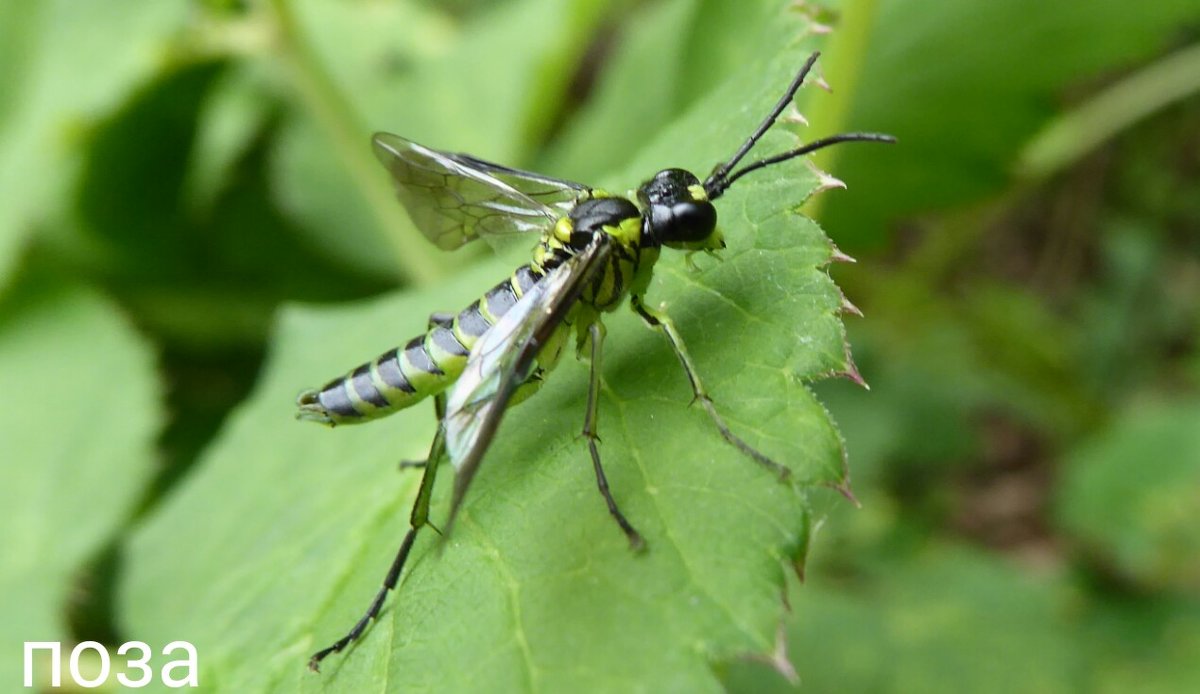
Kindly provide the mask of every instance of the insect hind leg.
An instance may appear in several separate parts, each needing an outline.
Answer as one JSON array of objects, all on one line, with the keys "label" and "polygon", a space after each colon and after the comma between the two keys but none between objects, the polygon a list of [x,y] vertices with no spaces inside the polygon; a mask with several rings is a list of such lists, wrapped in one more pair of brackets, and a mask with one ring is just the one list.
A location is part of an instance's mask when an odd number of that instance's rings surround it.
[{"label": "insect hind leg", "polygon": [[[365,613],[344,636],[311,656],[308,665],[311,670],[318,671],[321,662],[328,656],[342,651],[362,635],[373,620],[377,618],[389,593],[394,590],[420,530],[427,526],[441,533],[429,520],[431,497],[438,465],[445,453],[444,429],[442,425],[446,408],[446,393],[434,395],[434,408],[438,426],[425,461],[401,461],[400,468],[417,467],[424,468],[424,474],[410,514],[410,526],[380,587]],[[429,319],[429,328],[450,326],[455,315],[444,313],[432,313]]]},{"label": "insect hind leg", "polygon": [[633,551],[642,551],[645,546],[645,541],[620,510],[611,493],[601,462],[597,444],[599,440],[597,432],[598,408],[602,346],[604,335],[604,328],[598,321],[590,324],[588,328],[591,348],[590,376],[585,415],[585,421],[582,435],[586,438],[596,477],[599,490],[603,497],[610,513],[625,534]]},{"label": "insect hind leg", "polygon": [[790,476],[790,470],[785,466],[773,460],[750,445],[731,431],[717,411],[711,398],[704,388],[674,322],[664,313],[647,308],[642,302],[640,296],[631,296],[631,306],[646,322],[649,326],[658,330],[666,337],[680,362],[693,390],[694,397],[693,402],[699,402],[704,408],[723,438],[740,451],[784,480]]},{"label": "insect hind leg", "polygon": [[[373,620],[377,618],[389,593],[394,590],[419,532],[425,525],[437,530],[428,520],[431,496],[438,467],[436,462],[444,453],[444,437],[440,425],[431,448],[429,459],[435,463],[426,465],[419,489],[410,514],[410,526],[380,587],[365,613],[344,636],[311,656],[308,665],[310,670],[317,672],[321,662],[328,656],[342,651],[362,635]],[[440,412],[444,412],[444,395],[439,394],[434,401]]]},{"label": "insect hind leg", "polygon": [[446,393],[438,393],[433,399],[437,429],[434,439],[429,448],[429,452],[424,460],[403,460],[398,463],[399,469],[424,468],[440,463],[444,453],[444,431],[443,424],[446,408]]}]

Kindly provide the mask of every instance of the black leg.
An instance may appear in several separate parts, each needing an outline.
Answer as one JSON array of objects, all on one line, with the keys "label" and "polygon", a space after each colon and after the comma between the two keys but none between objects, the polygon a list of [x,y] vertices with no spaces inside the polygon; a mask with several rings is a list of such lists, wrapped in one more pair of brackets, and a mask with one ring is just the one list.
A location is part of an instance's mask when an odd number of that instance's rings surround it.
[{"label": "black leg", "polygon": [[[331,654],[339,652],[362,635],[368,625],[379,613],[388,594],[394,587],[411,550],[418,528],[413,527],[408,531],[394,560],[386,576],[382,587],[375,596],[366,612],[347,634],[329,646],[320,650],[312,655],[308,663],[309,669],[318,673],[321,661]],[[435,470],[437,466],[429,466],[426,471]]]},{"label": "black leg", "polygon": [[701,403],[724,439],[740,451],[783,479],[790,475],[789,469],[771,459],[747,443],[731,431],[717,412],[712,400],[705,390],[680,336],[672,320],[664,314],[647,308],[638,296],[631,296],[631,304],[635,311],[652,327],[661,331],[673,348],[693,389],[694,401]]},{"label": "black leg", "polygon": [[379,589],[365,613],[344,636],[329,646],[313,654],[307,666],[315,672],[319,671],[320,662],[331,654],[340,652],[361,636],[368,626],[379,614],[388,594],[394,589],[407,560],[418,533],[423,527],[428,526],[439,532],[428,520],[431,496],[440,459],[444,453],[444,434],[440,422],[445,410],[445,394],[439,394],[434,398],[435,410],[439,417],[438,429],[430,449],[429,464],[424,465],[424,474],[410,516],[410,527],[401,544],[396,556]]},{"label": "black leg", "polygon": [[589,331],[591,346],[590,377],[583,434],[587,438],[589,451],[592,459],[599,489],[606,502],[609,511],[627,537],[632,550],[637,551],[644,549],[645,543],[641,535],[629,522],[620,510],[612,496],[600,459],[597,444],[599,438],[597,434],[598,406],[602,345],[605,333],[602,324],[594,321],[589,327]]}]

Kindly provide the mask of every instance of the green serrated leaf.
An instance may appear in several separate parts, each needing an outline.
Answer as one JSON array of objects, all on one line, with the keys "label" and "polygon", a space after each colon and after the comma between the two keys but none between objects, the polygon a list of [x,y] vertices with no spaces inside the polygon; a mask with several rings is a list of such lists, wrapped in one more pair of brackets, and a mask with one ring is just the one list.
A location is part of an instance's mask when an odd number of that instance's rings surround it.
[{"label": "green serrated leaf", "polygon": [[[423,457],[434,428],[430,411],[410,411],[373,425],[327,430],[291,421],[294,394],[419,333],[429,312],[463,307],[515,266],[511,257],[491,261],[433,289],[334,310],[296,310],[285,314],[273,357],[256,393],[231,422],[191,479],[139,529],[129,544],[130,572],[120,599],[131,630],[146,639],[186,633],[203,655],[203,675],[228,690],[360,689],[550,691],[612,689],[717,690],[714,662],[773,649],[786,569],[808,542],[807,488],[847,484],[840,437],[804,382],[850,368],[840,320],[841,295],[824,270],[832,247],[818,227],[793,211],[817,185],[814,174],[795,161],[747,178],[717,203],[729,247],[720,261],[700,257],[695,272],[674,252],[661,261],[647,300],[667,304],[719,408],[740,435],[794,469],[794,484],[784,484],[725,443],[700,408],[687,407],[692,395],[668,345],[626,310],[610,316],[599,423],[602,453],[615,497],[648,540],[649,552],[635,556],[606,511],[580,436],[587,366],[567,357],[541,393],[510,412],[465,503],[455,534],[440,548],[432,532],[419,540],[399,590],[366,637],[346,654],[328,660],[320,677],[304,671],[306,655],[338,637],[363,613],[404,530],[418,475],[394,471],[397,460]],[[735,149],[807,55],[796,47],[776,52],[766,45],[769,60],[750,63],[637,158],[642,167],[623,182],[629,188],[663,165],[690,165],[703,172]],[[446,518],[450,475],[447,467],[434,494],[433,521]],[[777,151],[794,141],[781,131],[764,143],[762,151]]]},{"label": "green serrated leaf", "polygon": [[109,302],[81,287],[21,282],[0,307],[0,379],[7,395],[0,399],[0,440],[4,445],[3,482],[0,486],[0,533],[5,548],[0,555],[0,638],[0,682],[19,683],[23,641],[69,641],[62,615],[71,583],[84,562],[102,548],[131,513],[134,502],[154,471],[152,445],[159,423],[157,386],[151,352]]}]

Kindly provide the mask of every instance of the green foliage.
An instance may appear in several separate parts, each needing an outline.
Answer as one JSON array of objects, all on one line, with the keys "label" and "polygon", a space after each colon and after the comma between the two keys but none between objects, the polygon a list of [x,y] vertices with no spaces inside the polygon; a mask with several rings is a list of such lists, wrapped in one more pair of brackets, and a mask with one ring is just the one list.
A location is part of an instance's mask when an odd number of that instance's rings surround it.
[{"label": "green foliage", "polygon": [[99,552],[129,516],[154,471],[152,443],[161,419],[158,385],[148,347],[109,301],[86,288],[56,279],[27,277],[13,288],[0,306],[0,376],[7,395],[0,400],[0,437],[5,449],[5,482],[0,487],[0,533],[5,541],[0,569],[0,607],[6,616],[0,631],[4,654],[0,662],[0,680],[13,683],[20,681],[22,641],[70,640],[64,609],[80,566]]},{"label": "green foliage", "polygon": [[[16,681],[21,640],[191,640],[199,645],[204,688],[219,691],[322,689],[789,689],[787,655],[806,691],[884,690],[1191,691],[1199,689],[1200,607],[1195,533],[1197,394],[1200,390],[1200,199],[1195,0],[1063,2],[953,0],[930,7],[912,0],[569,0],[230,0],[76,3],[59,0],[0,0],[0,355],[5,653],[0,682]],[[542,393],[512,412],[447,544],[423,536],[402,587],[362,643],[311,677],[303,662],[362,613],[404,531],[417,474],[393,470],[396,460],[423,456],[434,425],[427,409],[332,432],[291,420],[294,394],[417,333],[431,309],[459,309],[521,260],[433,250],[408,223],[366,141],[372,129],[622,191],[663,165],[706,170],[740,140],[810,48],[834,94],[806,87],[797,104],[812,124],[787,126],[807,139],[849,129],[893,132],[899,146],[831,148],[817,161],[851,186],[804,204],[859,265],[837,267],[836,280],[868,317],[849,321],[849,342],[872,391],[826,376],[849,369],[824,231],[792,210],[815,184],[802,164],[750,177],[719,203],[730,248],[723,261],[697,256],[698,273],[668,253],[649,298],[674,316],[719,406],[736,430],[796,470],[794,485],[779,484],[722,442],[697,407],[666,344],[624,310],[610,316],[600,428],[613,491],[651,546],[634,557],[600,501],[579,431],[586,366],[568,356]],[[844,435],[861,509],[830,490],[850,486],[835,421]],[[448,468],[435,491],[434,521],[445,518]],[[807,557],[804,584],[787,580],[790,562]],[[835,31],[826,39],[804,30],[809,17]]]},{"label": "green foliage", "polygon": [[[291,15],[294,46],[281,61],[272,57],[265,68],[297,74],[275,163],[281,203],[308,227],[313,241],[343,260],[379,273],[426,281],[441,275],[452,262],[432,251],[404,218],[369,149],[362,146],[362,132],[379,123],[433,147],[466,151],[495,161],[514,162],[527,155],[532,140],[541,136],[561,99],[571,67],[580,58],[605,6],[596,0],[522,0],[484,11],[459,27],[448,23],[446,17],[411,3],[335,3],[307,0],[295,4],[275,2],[279,12]],[[356,95],[352,105],[325,94],[334,91]],[[348,209],[356,216],[347,220],[347,199],[359,202]],[[513,40],[520,36],[539,36],[538,40]]]},{"label": "green foliage", "polygon": [[[788,634],[789,656],[798,669],[803,687],[819,691],[929,692],[934,691],[1010,692],[1016,690],[1036,692],[1067,691],[1076,677],[1081,662],[1072,652],[1067,624],[1055,612],[1063,597],[1063,587],[1033,580],[1017,571],[957,547],[928,552],[919,563],[894,568],[887,576],[873,575],[865,584],[843,591],[819,581],[792,592],[793,609],[805,618],[794,622]],[[742,692],[785,691],[784,682],[759,668],[735,667],[728,678],[731,690]]]},{"label": "green foliage", "polygon": [[[651,547],[645,556],[632,555],[597,493],[580,431],[587,367],[567,363],[538,397],[512,411],[466,504],[458,529],[440,553],[432,533],[421,542],[398,597],[350,658],[329,660],[322,677],[339,687],[502,689],[622,688],[638,683],[658,689],[712,689],[711,660],[771,650],[786,565],[799,560],[807,538],[806,487],[845,484],[840,438],[801,380],[849,368],[839,320],[840,294],[819,267],[829,262],[830,245],[815,225],[790,212],[816,183],[803,166],[792,166],[739,187],[720,203],[730,246],[722,263],[700,259],[706,270],[690,271],[680,256],[664,260],[649,299],[665,302],[683,330],[707,384],[737,430],[770,454],[793,465],[796,483],[785,485],[723,442],[701,409],[689,409],[688,385],[666,344],[625,311],[610,319],[600,429],[611,486]],[[422,456],[432,433],[428,413],[411,412],[386,424],[331,432],[291,421],[280,409],[300,387],[365,357],[362,344],[381,350],[424,325],[420,317],[438,308],[464,305],[513,266],[506,257],[445,284],[358,308],[287,315],[265,380],[205,459],[202,471],[139,531],[130,547],[131,574],[122,599],[132,629],[158,639],[185,627],[226,687],[291,689],[306,674],[296,667],[304,654],[339,636],[363,610],[403,529],[417,476],[393,471],[396,460]],[[791,51],[745,68],[744,78],[713,94],[650,150],[673,152],[680,137],[697,138],[689,158],[713,162],[748,130],[749,121],[769,105],[803,54]],[[196,526],[195,516],[219,505],[227,518]],[[755,105],[737,118],[722,117],[730,100]],[[434,523],[445,516],[445,488],[436,497]],[[410,317],[398,334],[396,316]]]},{"label": "green foliage", "polygon": [[1077,448],[1065,463],[1059,515],[1066,531],[1122,578],[1153,589],[1166,587],[1186,590],[1200,582],[1200,535],[1194,522],[1200,507],[1200,408],[1194,402],[1138,408],[1121,419],[1097,439]]},{"label": "green foliage", "polygon": [[62,211],[58,203],[67,189],[78,160],[81,139],[94,120],[117,106],[165,60],[168,40],[183,19],[186,4],[181,0],[146,3],[133,0],[81,5],[70,0],[26,2],[11,0],[0,4],[0,58],[5,66],[0,84],[0,208],[6,211],[0,219],[0,288],[11,279],[21,245],[48,216]]},{"label": "green foliage", "polygon": [[[591,180],[627,163],[634,151],[608,146],[611,141],[649,141],[677,114],[701,97],[714,84],[728,78],[737,67],[760,56],[761,45],[781,45],[794,38],[795,22],[778,20],[778,7],[772,3],[703,2],[695,0],[670,0],[659,3],[648,3],[634,8],[622,32],[613,39],[611,65],[599,76],[595,94],[554,143],[540,166],[578,180]],[[666,152],[669,157],[678,157],[680,152]]]},{"label": "green foliage", "polygon": [[1102,75],[1151,54],[1184,25],[1200,20],[1200,9],[1194,0],[1161,0],[1148,12],[1121,0],[1097,0],[1084,7],[1072,2],[949,0],[938,4],[937,12],[915,10],[910,0],[884,0],[880,5],[848,126],[855,128],[873,127],[886,115],[889,130],[906,145],[887,157],[849,150],[837,154],[839,176],[853,182],[856,196],[830,200],[826,218],[831,227],[843,230],[838,238],[848,250],[884,247],[889,236],[881,211],[896,210],[908,215],[960,205],[1003,190],[1015,168],[1014,156],[1055,114],[1064,86],[1077,84],[1084,75]]}]

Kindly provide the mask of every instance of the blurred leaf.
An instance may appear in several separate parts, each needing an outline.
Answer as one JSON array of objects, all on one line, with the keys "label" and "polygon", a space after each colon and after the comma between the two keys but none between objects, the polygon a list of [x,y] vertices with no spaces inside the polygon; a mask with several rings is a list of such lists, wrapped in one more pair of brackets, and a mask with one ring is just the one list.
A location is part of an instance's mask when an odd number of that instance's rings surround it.
[{"label": "blurred leaf", "polygon": [[192,152],[200,105],[217,72],[216,64],[193,64],[165,75],[134,94],[112,116],[96,125],[82,161],[75,214],[87,241],[64,246],[64,251],[80,256],[76,262],[111,276],[125,274],[153,280],[178,277],[204,247],[204,241],[191,232],[187,211],[181,204],[186,168],[178,164]]},{"label": "blurred leaf", "polygon": [[992,559],[960,549],[942,547],[911,558],[907,563],[888,563],[874,580],[838,591],[818,585],[805,585],[791,592],[792,615],[787,630],[788,653],[800,677],[800,686],[794,689],[764,665],[748,662],[731,667],[725,681],[733,692],[809,691],[814,692],[1056,692],[1071,691],[1082,666],[1060,613],[1063,591],[1056,584],[1034,581]]},{"label": "blurred leaf", "polygon": [[[795,470],[796,485],[782,484],[722,441],[701,410],[687,407],[690,392],[667,345],[625,311],[610,319],[600,426],[610,483],[628,516],[648,538],[649,553],[633,556],[598,496],[586,452],[578,440],[587,367],[568,359],[542,393],[512,412],[469,496],[456,533],[440,553],[432,534],[420,540],[400,589],[366,638],[345,656],[330,659],[319,678],[303,671],[307,654],[343,633],[364,609],[404,528],[417,476],[394,473],[395,460],[423,456],[434,424],[426,412],[413,412],[370,426],[326,431],[292,422],[289,401],[299,387],[417,332],[429,310],[461,307],[513,268],[510,261],[492,261],[434,290],[408,293],[355,308],[287,314],[273,359],[256,395],[231,423],[187,485],[144,524],[130,543],[131,569],[121,601],[133,631],[146,637],[185,632],[206,655],[205,665],[225,688],[241,690],[428,688],[713,690],[712,662],[772,649],[786,564],[804,551],[807,535],[806,487],[845,482],[840,437],[802,381],[848,369],[837,290],[822,269],[831,248],[817,226],[790,212],[816,184],[811,172],[797,163],[747,179],[718,203],[730,247],[721,263],[700,259],[704,272],[689,272],[680,253],[663,259],[648,298],[667,302],[715,399],[735,430]],[[741,75],[714,93],[638,159],[710,166],[752,127],[800,62],[801,50],[776,51],[761,45],[771,63],[749,62]],[[435,493],[434,522],[446,516],[447,471]],[[768,146],[783,147],[791,139],[779,133]],[[631,181],[654,169],[640,164]],[[730,103],[754,104],[743,111],[728,109]]]},{"label": "blurred leaf", "polygon": [[117,107],[137,85],[164,65],[169,42],[185,16],[187,4],[184,0],[162,0],[148,3],[135,0],[83,3],[64,0],[33,2],[6,0],[0,3],[0,60],[5,68],[0,74],[0,210],[0,289],[8,280],[21,245],[53,210],[60,209],[77,164],[77,150],[91,122]]},{"label": "blurred leaf", "polygon": [[897,136],[902,144],[884,153],[851,148],[839,153],[838,176],[852,183],[856,195],[830,198],[822,219],[838,231],[837,240],[845,248],[880,247],[889,237],[886,220],[959,204],[997,193],[1009,182],[1012,163],[1026,141],[1059,111],[1055,101],[1069,88],[1162,51],[1182,28],[1200,23],[1200,6],[1193,0],[1163,0],[1146,5],[1119,0],[1096,0],[1086,4],[1032,0],[948,0],[932,12],[914,0],[885,0],[879,4],[878,28],[865,64],[848,129],[883,129]]},{"label": "blurred leaf", "polygon": [[[363,200],[364,192],[338,162],[314,121],[298,116],[285,123],[276,140],[276,149],[270,164],[274,201],[303,235],[303,241],[339,264],[356,268],[359,273],[376,281],[395,284],[399,278],[394,253],[380,229],[384,223],[374,212],[371,205]],[[408,220],[396,216],[403,214],[392,196],[388,203],[394,209],[386,216],[408,229]],[[426,254],[428,243],[422,239],[413,239],[411,246],[415,252]],[[366,151],[371,147],[369,138],[363,137],[358,146]],[[386,174],[379,172],[381,183],[387,183]]]},{"label": "blurred leaf", "polygon": [[1200,688],[1200,663],[1194,655],[1200,651],[1200,601],[1165,597],[1136,597],[1114,596],[1109,594],[1094,609],[1079,629],[1087,636],[1093,659],[1088,670],[1090,677],[1085,687],[1089,691],[1114,694],[1132,691],[1149,694],[1193,691]]},{"label": "blurred leaf", "polygon": [[1200,402],[1187,401],[1172,404],[1149,405],[1133,408],[1118,419],[1111,428],[1080,446],[1067,456],[1058,503],[1058,515],[1063,528],[1123,577],[1153,589],[1168,587],[1195,592],[1200,582],[1200,529],[1194,521],[1200,513]]},{"label": "blurred leaf", "polygon": [[131,513],[138,495],[154,472],[152,447],[160,419],[153,355],[110,302],[83,287],[25,280],[0,305],[0,377],[7,394],[0,402],[0,438],[4,447],[4,482],[0,487],[0,534],[5,540],[0,562],[0,610],[5,615],[0,630],[4,656],[0,663],[0,682],[20,682],[22,641],[71,641],[62,616],[72,581],[84,562],[99,551]]},{"label": "blurred leaf", "polygon": [[969,332],[970,345],[966,350],[976,358],[975,367],[986,384],[979,398],[982,404],[994,399],[1025,424],[1052,437],[1065,438],[1077,435],[1086,426],[1095,424],[1100,409],[1080,382],[1081,360],[1094,345],[1081,346],[1079,336],[1035,291],[1005,283],[977,281],[959,300],[964,326]]},{"label": "blurred leaf", "polygon": [[[657,3],[643,3],[628,13],[613,40],[614,46],[590,100],[553,145],[545,163],[547,170],[577,180],[589,180],[628,163],[629,156],[636,150],[636,143],[652,140],[673,116],[744,65],[765,41],[778,41],[801,35],[808,28],[801,13],[789,9],[785,16],[779,17],[780,3],[770,0],[668,0]],[[776,36],[763,39],[764,26]],[[740,142],[730,142],[730,154]]]},{"label": "blurred leaf", "polygon": [[277,105],[264,98],[260,83],[247,69],[233,68],[221,76],[209,91],[197,120],[198,127],[193,152],[186,175],[186,193],[193,209],[210,210],[219,193],[229,185],[235,174],[235,166],[254,147],[256,135],[264,128]]},{"label": "blurred leaf", "polygon": [[662,27],[686,25],[696,10],[697,0],[669,0],[661,3],[645,4],[633,10],[616,41],[615,51],[607,60],[594,91],[583,109],[569,123],[544,162],[544,169],[573,180],[589,180],[626,163],[636,143],[646,141],[679,110],[678,77],[683,62],[681,54],[687,42],[685,31],[664,32]]},{"label": "blurred leaf", "polygon": [[[608,3],[601,0],[523,0],[506,3],[460,26],[449,18],[407,3],[384,4],[373,0],[337,4],[307,0],[295,3],[295,37],[279,58],[287,66],[296,102],[276,160],[278,193],[285,206],[311,232],[313,241],[344,261],[366,268],[381,277],[395,274],[397,267],[418,283],[442,273],[448,261],[434,254],[395,204],[390,185],[366,145],[366,134],[373,130],[394,131],[428,145],[519,165],[561,104],[572,66],[581,58],[589,37]],[[346,209],[364,210],[354,219],[346,219]]]},{"label": "blurred leaf", "polygon": [[1165,222],[1147,215],[1127,216],[1115,210],[1095,232],[1097,247],[1097,284],[1080,297],[1079,307],[1081,340],[1088,346],[1079,356],[1080,381],[1100,397],[1118,405],[1140,389],[1155,372],[1163,367],[1158,351],[1196,331],[1197,299],[1188,283],[1181,284],[1190,263],[1193,273],[1200,268],[1200,256],[1181,254],[1163,239]]},{"label": "blurred leaf", "polygon": [[849,325],[860,370],[873,388],[869,393],[832,383],[817,389],[843,426],[856,460],[860,444],[867,454],[856,469],[869,479],[876,468],[897,485],[940,489],[930,475],[977,461],[983,454],[978,423],[999,414],[1054,442],[1069,439],[1097,423],[1103,408],[1080,378],[1097,345],[1080,337],[1077,326],[1066,322],[1029,289],[973,276],[948,294],[931,287],[923,274],[902,269],[868,276],[853,273],[859,290],[850,295],[868,294],[872,299],[867,320],[854,320]]},{"label": "blurred leaf", "polygon": [[1110,87],[1077,108],[1051,123],[1029,142],[1020,154],[1015,166],[1017,173],[1029,178],[1042,178],[1078,161],[1091,150],[1139,121],[1179,100],[1200,93],[1200,46],[1194,46],[1161,59]]},{"label": "blurred leaf", "polygon": [[[195,140],[206,131],[204,103],[216,93],[217,100],[229,99],[227,82],[221,80],[221,64],[203,63],[172,71],[141,90],[110,117],[98,124],[85,153],[78,188],[78,203],[69,222],[48,230],[46,237],[59,258],[81,272],[105,282],[134,313],[139,323],[172,347],[182,346],[194,355],[213,350],[260,348],[277,304],[285,298],[324,300],[357,297],[383,286],[362,280],[357,270],[334,266],[302,242],[304,236],[271,206],[266,161],[269,138],[251,132],[249,141],[225,142],[211,156],[200,151],[214,142]],[[180,163],[192,159],[207,161],[196,166],[219,168],[201,185]],[[207,186],[207,204],[189,196],[188,184]],[[236,140],[248,135],[233,123],[226,135]],[[248,89],[241,77],[224,75],[238,84],[234,91]]]}]

